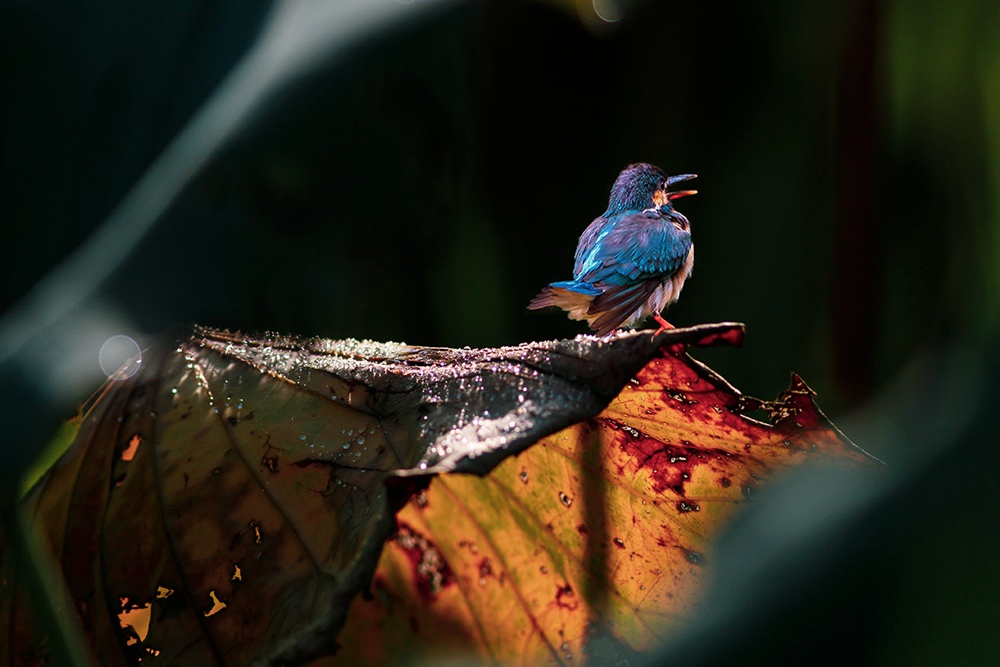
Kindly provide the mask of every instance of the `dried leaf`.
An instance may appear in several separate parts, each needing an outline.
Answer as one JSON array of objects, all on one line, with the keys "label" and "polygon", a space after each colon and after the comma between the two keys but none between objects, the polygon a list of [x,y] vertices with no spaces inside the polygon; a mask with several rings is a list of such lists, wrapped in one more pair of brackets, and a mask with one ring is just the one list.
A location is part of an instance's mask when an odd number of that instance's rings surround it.
[{"label": "dried leaf", "polygon": [[[654,341],[643,331],[603,340],[591,337],[486,350],[455,350],[353,341],[302,340],[273,336],[258,338],[202,329],[174,349],[145,354],[142,371],[125,381],[113,382],[90,410],[69,450],[27,496],[26,507],[50,545],[95,651],[109,665],[133,663],[148,656],[184,664],[293,663],[332,651],[350,601],[368,584],[385,540],[396,531],[395,510],[431,473],[457,471],[482,473],[543,437],[598,413],[664,343],[734,341],[742,336],[741,326],[722,324],[667,332]],[[428,551],[416,537],[409,553]],[[394,545],[405,546],[404,532],[397,532]]]}]

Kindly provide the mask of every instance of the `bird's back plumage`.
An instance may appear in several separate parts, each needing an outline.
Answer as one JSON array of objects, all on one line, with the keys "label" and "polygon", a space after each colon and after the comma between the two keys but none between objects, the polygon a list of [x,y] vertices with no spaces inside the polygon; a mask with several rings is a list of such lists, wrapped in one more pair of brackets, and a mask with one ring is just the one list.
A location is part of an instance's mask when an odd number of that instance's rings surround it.
[{"label": "bird's back plumage", "polygon": [[659,312],[676,299],[693,266],[693,245],[687,218],[672,208],[671,199],[694,192],[670,193],[667,188],[671,183],[694,177],[690,175],[668,178],[657,167],[641,164],[627,167],[615,182],[606,212],[590,224],[581,236],[575,253],[574,280],[551,283],[527,306],[532,309],[556,306],[566,310],[571,319],[584,320],[601,336],[619,327],[632,325]]}]

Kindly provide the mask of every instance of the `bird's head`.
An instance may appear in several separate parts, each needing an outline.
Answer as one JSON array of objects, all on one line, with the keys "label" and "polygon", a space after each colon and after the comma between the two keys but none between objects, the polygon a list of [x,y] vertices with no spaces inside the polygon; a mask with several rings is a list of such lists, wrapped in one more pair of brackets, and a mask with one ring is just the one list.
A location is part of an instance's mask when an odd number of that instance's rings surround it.
[{"label": "bird's head", "polygon": [[612,188],[607,212],[605,216],[631,210],[645,210],[651,208],[671,208],[672,200],[685,196],[696,194],[697,190],[669,191],[671,185],[695,178],[696,174],[686,174],[667,177],[662,170],[652,164],[638,163],[627,166],[619,175]]}]

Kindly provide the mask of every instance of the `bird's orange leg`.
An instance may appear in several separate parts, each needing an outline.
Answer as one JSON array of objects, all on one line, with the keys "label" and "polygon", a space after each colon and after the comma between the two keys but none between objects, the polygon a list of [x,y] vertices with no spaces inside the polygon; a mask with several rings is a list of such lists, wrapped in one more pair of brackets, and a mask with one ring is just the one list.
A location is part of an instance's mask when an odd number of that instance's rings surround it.
[{"label": "bird's orange leg", "polygon": [[653,340],[661,333],[669,329],[676,328],[668,322],[658,313],[654,313],[653,316],[654,320],[659,324],[659,327],[652,337]]}]

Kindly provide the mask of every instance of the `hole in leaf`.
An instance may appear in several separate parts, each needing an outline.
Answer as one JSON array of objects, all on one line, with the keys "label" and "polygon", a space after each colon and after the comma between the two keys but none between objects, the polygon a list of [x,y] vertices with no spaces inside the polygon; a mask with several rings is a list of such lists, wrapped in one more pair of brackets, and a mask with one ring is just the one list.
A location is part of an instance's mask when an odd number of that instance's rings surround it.
[{"label": "hole in leaf", "polygon": [[219,599],[213,589],[209,594],[211,599],[213,602],[213,606],[205,613],[205,617],[210,617],[227,607],[227,604]]},{"label": "hole in leaf", "polygon": [[139,445],[142,441],[142,437],[137,433],[132,436],[127,446],[123,451],[120,458],[124,461],[131,461],[134,457]]},{"label": "hole in leaf", "polygon": [[136,636],[129,637],[126,644],[131,645],[144,641],[148,633],[151,615],[151,607],[149,601],[143,604],[130,602],[129,598],[123,596],[120,600],[121,612],[117,615],[121,628],[126,630],[131,629]]}]

